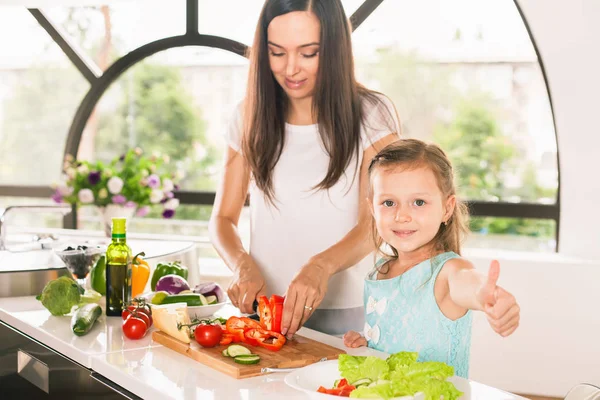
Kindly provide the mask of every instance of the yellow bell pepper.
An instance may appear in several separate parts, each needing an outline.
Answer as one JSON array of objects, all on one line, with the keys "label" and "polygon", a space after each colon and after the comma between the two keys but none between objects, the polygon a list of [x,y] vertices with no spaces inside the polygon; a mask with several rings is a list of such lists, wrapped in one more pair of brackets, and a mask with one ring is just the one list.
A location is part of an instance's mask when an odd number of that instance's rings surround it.
[{"label": "yellow bell pepper", "polygon": [[132,265],[132,298],[134,298],[143,292],[146,285],[148,281],[150,274],[150,267],[147,261],[139,256],[145,256],[145,252],[140,252],[133,258]]}]

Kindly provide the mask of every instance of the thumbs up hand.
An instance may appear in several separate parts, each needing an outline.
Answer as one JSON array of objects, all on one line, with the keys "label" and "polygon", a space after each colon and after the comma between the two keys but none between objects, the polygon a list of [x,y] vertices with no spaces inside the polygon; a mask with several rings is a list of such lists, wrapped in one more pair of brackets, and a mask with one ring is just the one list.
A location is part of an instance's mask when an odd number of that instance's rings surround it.
[{"label": "thumbs up hand", "polygon": [[520,308],[513,295],[497,285],[500,271],[500,266],[497,260],[493,260],[490,266],[487,280],[477,293],[477,299],[486,315],[489,323],[493,330],[504,337],[508,336],[516,330],[519,324],[520,316]]}]

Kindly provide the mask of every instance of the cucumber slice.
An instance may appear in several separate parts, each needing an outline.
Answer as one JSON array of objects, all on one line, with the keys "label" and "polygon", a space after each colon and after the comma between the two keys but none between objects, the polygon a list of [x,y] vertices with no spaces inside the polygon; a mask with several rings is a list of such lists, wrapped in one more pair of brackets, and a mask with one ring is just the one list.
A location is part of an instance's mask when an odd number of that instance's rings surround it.
[{"label": "cucumber slice", "polygon": [[203,306],[208,305],[209,303],[204,295],[200,294],[199,294],[202,307]]},{"label": "cucumber slice", "polygon": [[211,296],[206,296],[206,299],[209,305],[216,304],[218,303],[218,300],[216,296],[214,295],[209,295]]},{"label": "cucumber slice", "polygon": [[227,349],[228,356],[233,357],[239,356],[242,355],[252,355],[251,351],[247,348],[243,346],[234,344],[235,345],[230,345]]},{"label": "cucumber slice", "polygon": [[228,350],[227,348],[222,351],[222,355],[226,357],[230,357],[229,352],[228,354]]},{"label": "cucumber slice", "polygon": [[234,362],[245,365],[249,365],[256,364],[260,361],[260,356],[253,354],[248,354],[244,355],[239,355],[234,357]]},{"label": "cucumber slice", "polygon": [[367,378],[362,378],[364,379],[360,379],[352,383],[353,386],[357,387],[365,385],[368,385],[372,383],[371,379]]}]

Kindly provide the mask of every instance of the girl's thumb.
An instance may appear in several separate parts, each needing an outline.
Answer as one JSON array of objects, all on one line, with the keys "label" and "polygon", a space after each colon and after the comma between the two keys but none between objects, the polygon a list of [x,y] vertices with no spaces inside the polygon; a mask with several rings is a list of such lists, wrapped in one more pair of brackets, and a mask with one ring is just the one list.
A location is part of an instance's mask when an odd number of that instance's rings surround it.
[{"label": "girl's thumb", "polygon": [[498,278],[499,278],[500,268],[499,262],[497,260],[493,260],[490,265],[487,280],[485,287],[485,291],[487,295],[486,302],[489,304],[495,304],[495,299],[496,301],[495,295]]}]

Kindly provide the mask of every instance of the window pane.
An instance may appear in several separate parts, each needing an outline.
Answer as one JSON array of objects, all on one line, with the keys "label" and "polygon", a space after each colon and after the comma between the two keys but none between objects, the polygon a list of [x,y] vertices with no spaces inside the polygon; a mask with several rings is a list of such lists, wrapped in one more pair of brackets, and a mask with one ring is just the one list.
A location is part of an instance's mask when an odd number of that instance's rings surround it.
[{"label": "window pane", "polygon": [[199,22],[199,32],[202,34],[212,35],[225,37],[249,45],[252,43],[256,26],[264,1],[262,0],[247,0],[243,1],[233,0],[222,0],[217,2],[210,0],[199,0],[199,10],[198,14]]},{"label": "window pane", "polygon": [[514,2],[480,2],[476,0],[429,0],[418,2],[399,0],[383,2],[353,35],[359,77],[367,86],[386,93],[396,104],[405,136],[436,141],[446,150],[456,166],[460,195],[470,200],[555,203],[558,184],[557,150],[551,110],[545,84],[535,52]]},{"label": "window pane", "polygon": [[27,185],[48,185],[59,179],[67,133],[77,107],[89,88],[89,84],[27,10],[23,7],[0,6],[0,37],[6,38],[0,42],[0,126],[0,184]]},{"label": "window pane", "polygon": [[96,4],[77,7],[67,7],[63,6],[43,8],[49,18],[56,23],[73,38],[78,45],[95,61],[102,70],[107,69],[116,59],[141,46],[159,39],[184,34],[186,25],[184,1],[167,2],[154,0],[148,1],[131,1],[111,2],[109,6],[100,2]]},{"label": "window pane", "polygon": [[214,191],[221,172],[221,161],[225,146],[225,131],[235,105],[243,98],[247,76],[247,60],[235,54],[218,49],[185,47],[168,50],[147,59],[133,67],[116,81],[102,98],[96,109],[97,118],[91,118],[86,127],[78,158],[109,160],[124,153],[127,149],[139,146],[145,152],[158,152],[168,155],[171,161],[186,173],[181,183],[181,189]]},{"label": "window pane", "polygon": [[471,248],[488,248],[509,249],[515,251],[552,252],[556,252],[556,223],[552,220],[527,219],[513,218],[479,217],[472,217],[470,223],[471,232],[466,241],[465,245]]}]

